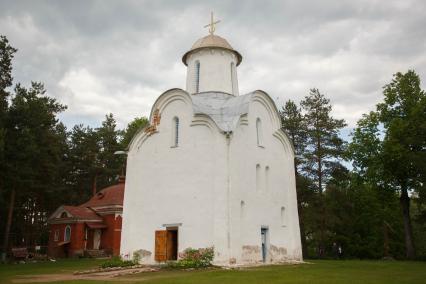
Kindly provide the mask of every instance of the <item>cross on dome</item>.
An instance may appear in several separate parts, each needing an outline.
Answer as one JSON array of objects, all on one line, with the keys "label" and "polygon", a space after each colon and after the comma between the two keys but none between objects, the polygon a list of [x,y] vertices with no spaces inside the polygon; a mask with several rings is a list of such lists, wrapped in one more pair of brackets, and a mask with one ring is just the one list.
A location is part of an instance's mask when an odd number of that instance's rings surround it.
[{"label": "cross on dome", "polygon": [[210,35],[213,35],[215,31],[216,30],[215,25],[221,22],[220,20],[214,21],[214,16],[212,11],[211,13],[211,19],[210,24],[205,25],[204,28],[205,28],[209,27],[209,31]]}]

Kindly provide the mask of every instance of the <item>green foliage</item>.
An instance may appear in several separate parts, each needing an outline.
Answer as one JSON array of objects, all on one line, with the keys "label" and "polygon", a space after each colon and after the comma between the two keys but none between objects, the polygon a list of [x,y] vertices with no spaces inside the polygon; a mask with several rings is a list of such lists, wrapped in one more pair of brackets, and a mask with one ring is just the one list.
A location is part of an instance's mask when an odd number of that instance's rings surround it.
[{"label": "green foliage", "polygon": [[307,126],[306,121],[303,115],[302,116],[301,108],[296,105],[292,100],[288,100],[280,112],[281,121],[282,125],[282,129],[286,132],[294,145],[296,157],[295,158],[295,165],[297,170],[298,170],[303,161],[301,160],[305,151],[307,144]]},{"label": "green foliage", "polygon": [[120,142],[121,146],[122,149],[126,149],[128,148],[131,141],[135,135],[149,123],[147,118],[145,117],[139,117],[134,119],[134,120],[130,122],[124,132],[122,141]]},{"label": "green foliage", "polygon": [[[391,82],[385,86],[383,92],[384,98],[383,102],[378,104],[376,111],[363,116],[353,133],[353,140],[349,147],[349,156],[353,159],[354,170],[371,186],[381,191],[382,196],[387,196],[387,191],[392,190],[400,193],[400,202],[404,224],[404,232],[407,258],[415,258],[414,241],[411,216],[409,191],[416,192],[420,202],[425,193],[426,169],[426,93],[420,89],[420,79],[416,73],[411,70],[404,74],[400,73],[395,74]],[[382,218],[384,223],[388,225],[389,221],[384,214]],[[388,208],[390,204],[383,204],[383,208]],[[421,219],[422,214],[420,211],[417,217]],[[397,203],[392,206],[398,207]]]},{"label": "green foliage", "polygon": [[168,267],[173,268],[199,268],[211,266],[214,256],[214,250],[213,246],[208,248],[204,248],[196,249],[189,248],[184,251],[179,257],[179,261],[168,262]]},{"label": "green foliage", "polygon": [[331,115],[332,107],[329,100],[317,89],[311,89],[309,94],[301,103],[302,108],[306,112],[304,118],[307,129],[307,146],[303,154],[304,158],[304,172],[316,182],[318,192],[322,192],[334,168],[339,166],[338,159],[342,157],[345,151],[345,143],[339,136],[339,131],[347,124],[342,120],[334,119]]},{"label": "green foliage", "polygon": [[111,259],[104,262],[100,264],[100,267],[103,268],[122,267],[128,267],[133,266],[138,264],[139,263],[133,260],[123,260],[119,257],[112,257]]}]

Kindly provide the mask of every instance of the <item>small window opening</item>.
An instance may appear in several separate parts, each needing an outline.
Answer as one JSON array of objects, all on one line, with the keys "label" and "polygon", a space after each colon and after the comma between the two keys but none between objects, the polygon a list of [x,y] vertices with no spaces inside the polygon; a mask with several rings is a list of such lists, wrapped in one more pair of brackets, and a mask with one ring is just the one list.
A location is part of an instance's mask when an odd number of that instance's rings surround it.
[{"label": "small window opening", "polygon": [[71,237],[71,227],[68,225],[67,225],[64,232],[64,240],[65,242],[69,242]]},{"label": "small window opening", "polygon": [[55,230],[54,233],[54,241],[58,241],[59,239],[59,230]]},{"label": "small window opening", "polygon": [[271,167],[267,166],[265,168],[265,191],[268,192],[269,190],[269,174],[270,168]]},{"label": "small window opening", "polygon": [[173,119],[172,128],[173,131],[171,132],[173,133],[172,138],[172,147],[178,147],[179,141],[179,119],[178,117],[174,117]]},{"label": "small window opening", "polygon": [[262,129],[262,124],[260,118],[257,118],[256,121],[256,127],[257,141],[257,145],[259,146],[263,146],[263,142]]},{"label": "small window opening", "polygon": [[260,164],[257,164],[256,167],[256,190],[259,191],[261,190],[261,184],[260,180],[261,170]]},{"label": "small window opening", "polygon": [[195,83],[196,87],[195,85],[196,93],[200,92],[199,91],[200,81],[200,62],[198,61],[196,61],[195,66]]},{"label": "small window opening", "polygon": [[284,226],[285,226],[285,208],[283,205],[281,208],[281,225]]},{"label": "small window opening", "polygon": [[241,219],[245,218],[245,202],[242,200],[240,203],[240,217]]},{"label": "small window opening", "polygon": [[236,90],[235,89],[235,65],[233,61],[231,64],[231,80],[232,92],[234,95]]}]

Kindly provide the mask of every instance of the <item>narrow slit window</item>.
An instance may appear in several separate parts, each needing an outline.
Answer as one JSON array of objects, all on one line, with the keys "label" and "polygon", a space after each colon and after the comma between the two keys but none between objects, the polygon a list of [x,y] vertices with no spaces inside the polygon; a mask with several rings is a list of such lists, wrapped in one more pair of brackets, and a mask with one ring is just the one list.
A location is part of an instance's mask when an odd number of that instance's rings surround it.
[{"label": "narrow slit window", "polygon": [[284,226],[285,226],[285,208],[283,205],[281,208],[281,225]]},{"label": "narrow slit window", "polygon": [[257,145],[259,146],[263,146],[263,142],[262,139],[263,141],[262,132],[262,124],[260,118],[257,118],[256,121],[256,127],[257,141]]},{"label": "narrow slit window", "polygon": [[265,191],[268,192],[269,190],[269,176],[270,168],[271,167],[267,166],[265,168]]},{"label": "narrow slit window", "polygon": [[241,219],[245,218],[245,202],[242,200],[240,203],[240,217]]},{"label": "narrow slit window", "polygon": [[233,61],[231,64],[231,78],[232,94],[236,95],[235,94],[235,90],[236,92],[235,87],[235,65]]},{"label": "narrow slit window", "polygon": [[195,66],[195,92],[197,93],[199,92],[200,80],[200,62],[198,61],[196,61]]},{"label": "narrow slit window", "polygon": [[259,164],[257,164],[256,167],[256,190],[259,191],[261,190],[261,185],[260,178],[261,172],[261,168]]},{"label": "narrow slit window", "polygon": [[174,117],[172,125],[172,130],[173,128],[172,134],[173,132],[172,139],[172,146],[174,147],[178,147],[179,141],[179,119],[178,117]]}]

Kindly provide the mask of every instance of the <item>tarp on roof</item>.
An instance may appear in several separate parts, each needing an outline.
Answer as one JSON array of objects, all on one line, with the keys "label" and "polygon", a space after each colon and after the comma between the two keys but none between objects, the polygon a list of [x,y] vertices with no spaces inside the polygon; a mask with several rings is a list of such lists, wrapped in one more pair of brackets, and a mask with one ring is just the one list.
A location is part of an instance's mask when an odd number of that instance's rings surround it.
[{"label": "tarp on roof", "polygon": [[210,117],[222,131],[228,132],[229,131],[233,131],[236,127],[241,115],[247,114],[249,110],[249,104],[254,93],[250,93],[242,96],[235,96],[220,92],[204,92],[192,95],[191,97],[193,104],[193,109],[195,114],[204,114]]}]

